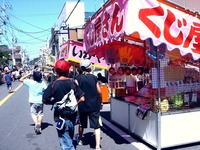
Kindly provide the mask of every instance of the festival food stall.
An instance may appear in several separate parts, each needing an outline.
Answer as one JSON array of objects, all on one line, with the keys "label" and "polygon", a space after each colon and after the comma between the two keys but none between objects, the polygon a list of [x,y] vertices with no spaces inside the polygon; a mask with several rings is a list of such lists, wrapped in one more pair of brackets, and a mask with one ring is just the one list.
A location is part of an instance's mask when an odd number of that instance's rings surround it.
[{"label": "festival food stall", "polygon": [[[135,135],[158,149],[192,143],[200,141],[200,122],[197,121],[200,114],[200,81],[199,83],[200,72],[199,68],[200,48],[199,39],[200,23],[199,16],[179,6],[164,0],[110,0],[85,24],[84,37],[84,47],[90,55],[104,56],[106,61],[111,65],[110,70],[110,87],[114,89],[111,101],[111,121],[125,129],[130,133]],[[116,70],[127,67],[132,68],[131,76],[135,76],[134,72],[140,68],[140,73],[137,72],[137,79],[126,78]],[[127,75],[130,76],[130,71]]]}]

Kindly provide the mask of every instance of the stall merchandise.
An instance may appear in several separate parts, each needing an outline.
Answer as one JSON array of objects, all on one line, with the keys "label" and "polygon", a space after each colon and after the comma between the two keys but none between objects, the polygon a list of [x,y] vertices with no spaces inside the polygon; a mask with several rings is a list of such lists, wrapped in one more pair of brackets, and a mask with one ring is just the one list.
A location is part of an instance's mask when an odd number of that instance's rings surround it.
[{"label": "stall merchandise", "polygon": [[[115,93],[111,99],[111,121],[119,125],[125,129],[130,133],[136,135],[158,149],[196,142],[200,142],[199,127],[200,123],[196,122],[196,118],[200,115],[199,79],[200,65],[198,60],[200,59],[199,26],[200,22],[199,15],[183,8],[168,1],[162,0],[110,0],[85,24],[84,39],[84,46],[88,53],[92,55],[95,54],[101,56],[105,56],[105,60],[111,64],[117,66],[113,69],[117,70],[120,67],[124,67],[128,66],[134,68],[142,67],[145,71],[143,73],[135,75],[132,70],[132,76],[137,76],[136,80],[131,80],[136,87],[134,91],[130,92],[127,85],[122,78],[116,75],[112,76],[109,84]],[[189,130],[187,127],[191,127]]]}]

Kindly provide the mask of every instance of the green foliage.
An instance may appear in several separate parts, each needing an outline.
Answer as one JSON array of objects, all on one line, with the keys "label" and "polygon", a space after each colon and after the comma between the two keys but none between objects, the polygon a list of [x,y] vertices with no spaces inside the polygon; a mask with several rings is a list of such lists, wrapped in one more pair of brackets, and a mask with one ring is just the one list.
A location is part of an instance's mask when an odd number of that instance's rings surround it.
[{"label": "green foliage", "polygon": [[8,65],[9,57],[9,55],[7,51],[1,50],[0,51],[0,64],[4,66],[7,65]]},{"label": "green foliage", "polygon": [[23,66],[21,62],[20,62],[16,65],[21,68]]}]

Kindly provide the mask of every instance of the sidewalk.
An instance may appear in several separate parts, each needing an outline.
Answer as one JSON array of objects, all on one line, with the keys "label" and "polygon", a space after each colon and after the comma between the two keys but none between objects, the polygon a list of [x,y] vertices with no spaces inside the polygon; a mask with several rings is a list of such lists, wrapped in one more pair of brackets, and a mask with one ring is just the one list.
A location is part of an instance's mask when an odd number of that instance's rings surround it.
[{"label": "sidewalk", "polygon": [[[101,143],[101,149],[104,150],[156,150],[156,148],[143,141],[137,137],[130,136],[127,132],[113,124],[110,120],[110,104],[104,104],[102,111],[101,109],[101,114],[103,125],[103,127],[101,129],[101,138],[102,136]],[[81,146],[77,145],[77,150],[88,150],[96,148],[94,144],[95,142],[93,134],[93,130],[89,128],[87,128],[86,130],[85,128],[84,134],[83,145]],[[200,150],[200,142],[196,142],[198,143],[194,143],[177,146],[168,148],[163,148],[163,150]],[[77,133],[78,126],[76,126],[76,129],[75,133]]]}]

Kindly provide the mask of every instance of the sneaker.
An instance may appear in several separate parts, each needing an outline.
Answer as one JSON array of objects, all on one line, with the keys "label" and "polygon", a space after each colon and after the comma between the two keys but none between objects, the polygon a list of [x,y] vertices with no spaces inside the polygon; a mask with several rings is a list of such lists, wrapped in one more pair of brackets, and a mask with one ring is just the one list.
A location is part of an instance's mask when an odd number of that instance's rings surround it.
[{"label": "sneaker", "polygon": [[82,140],[78,140],[77,144],[79,145],[83,145],[83,144]]},{"label": "sneaker", "polygon": [[83,143],[81,139],[80,141],[78,134],[76,134],[75,137],[75,139],[78,145],[83,145]]},{"label": "sneaker", "polygon": [[38,124],[37,124],[34,129],[36,134],[41,134],[41,126]]},{"label": "sneaker", "polygon": [[13,92],[12,91],[12,87],[9,87],[9,93]]}]

